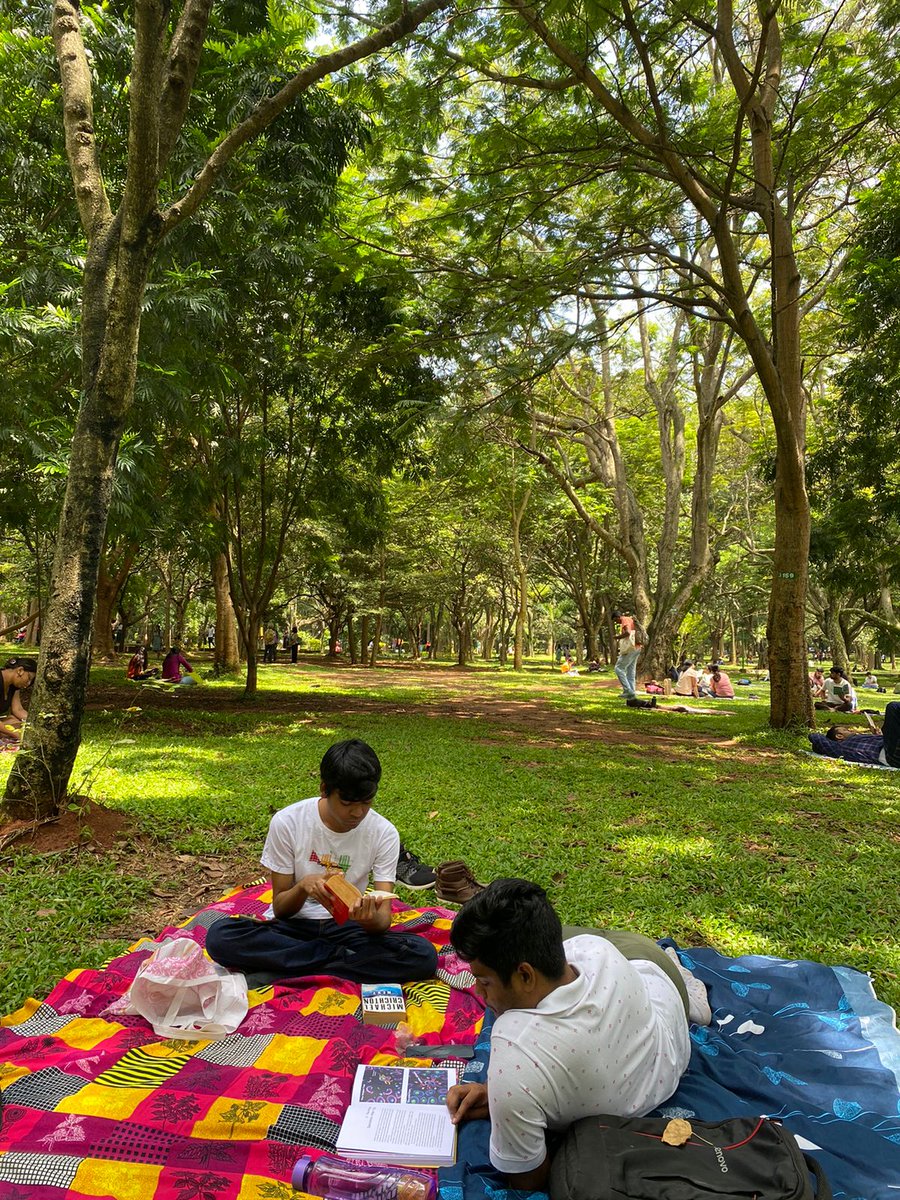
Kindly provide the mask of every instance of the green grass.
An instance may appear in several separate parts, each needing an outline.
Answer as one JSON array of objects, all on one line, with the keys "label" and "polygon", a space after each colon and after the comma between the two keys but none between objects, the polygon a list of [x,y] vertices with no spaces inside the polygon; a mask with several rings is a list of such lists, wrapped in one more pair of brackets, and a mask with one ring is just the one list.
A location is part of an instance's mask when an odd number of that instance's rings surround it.
[{"label": "green grass", "polygon": [[[531,663],[523,674],[483,665],[450,675],[447,666],[337,671],[307,663],[261,669],[259,704],[239,706],[240,684],[220,681],[160,698],[122,686],[107,711],[89,711],[71,789],[90,783],[93,797],[128,813],[146,837],[174,853],[231,853],[239,846],[256,858],[273,810],[317,791],[317,762],[332,740],[357,735],[375,746],[385,770],[376,806],[397,825],[405,842],[429,861],[463,857],[481,879],[524,874],[545,885],[565,922],[628,927],[690,943],[710,942],[726,953],[757,952],[849,964],[874,973],[878,994],[895,1007],[900,999],[896,872],[900,839],[900,779],[891,773],[849,769],[797,755],[804,739],[765,731],[767,687],[747,688],[760,699],[722,702],[736,716],[693,717],[630,711],[592,675],[566,681],[545,665]],[[117,953],[123,943],[104,941],[104,931],[119,929],[154,884],[135,857],[86,855],[82,850],[44,860],[8,853],[3,862],[1,1012],[18,1006],[28,994],[44,994],[61,973]],[[93,688],[121,684],[121,671],[96,669]],[[662,736],[650,748],[638,742],[646,732]],[[215,706],[222,696],[235,698],[225,711]],[[706,738],[734,739],[729,745],[713,746]]]}]

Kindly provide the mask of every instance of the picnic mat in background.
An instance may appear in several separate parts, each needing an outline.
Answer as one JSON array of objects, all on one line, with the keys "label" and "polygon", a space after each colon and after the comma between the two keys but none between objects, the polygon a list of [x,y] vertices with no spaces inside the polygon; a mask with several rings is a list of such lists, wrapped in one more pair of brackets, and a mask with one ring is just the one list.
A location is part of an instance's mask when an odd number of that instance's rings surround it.
[{"label": "picnic mat in background", "polygon": [[[819,1160],[838,1200],[900,1200],[900,1039],[892,1009],[876,1000],[867,976],[852,969],[763,956],[724,957],[710,948],[679,950],[681,961],[706,983],[714,1020],[709,1028],[693,1026],[691,1063],[675,1095],[655,1115],[712,1121],[734,1116],[763,1114],[782,1120],[807,1152]],[[440,1200],[500,1200],[501,1177],[488,1165],[489,1122],[480,1120],[460,1127],[458,1165],[440,1170]],[[478,1058],[488,1057],[490,1013],[479,1038]]]},{"label": "picnic mat in background", "polygon": [[[0,1022],[0,1084],[4,1106],[0,1139],[0,1200],[295,1200],[289,1176],[304,1147],[333,1150],[358,1063],[396,1064],[395,1031],[361,1023],[359,986],[330,977],[286,981],[249,991],[250,1011],[236,1034],[217,1041],[161,1040],[141,1017],[113,1015],[107,1011],[125,992],[154,943],[145,939],[101,970],[74,970],[40,1003],[34,1000]],[[393,923],[427,937],[439,950],[438,979],[404,986],[409,1025],[414,1038],[442,1042],[475,1042],[484,1010],[470,990],[474,978],[447,946],[452,913],[439,908],[416,910],[394,901]],[[200,913],[179,930],[167,929],[160,937],[180,933],[203,943],[209,925],[232,914],[262,915],[272,895],[269,884],[236,891]]]},{"label": "picnic mat in background", "polygon": [[[251,1009],[237,1034],[217,1042],[163,1041],[141,1018],[102,1016],[124,992],[153,943],[145,940],[101,971],[73,971],[41,1005],[32,1000],[0,1027],[0,1080],[4,1102],[0,1160],[0,1200],[293,1200],[289,1174],[303,1147],[333,1149],[358,1062],[395,1063],[393,1032],[360,1023],[358,987],[333,978],[298,981],[250,991]],[[715,1019],[709,1029],[692,1028],[692,1061],[677,1093],[659,1112],[707,1120],[759,1112],[780,1118],[821,1162],[839,1200],[900,1200],[900,1041],[890,1009],[876,1001],[866,976],[850,969],[760,956],[729,959],[710,949],[680,950],[682,961],[706,982]],[[394,921],[431,939],[440,950],[439,980],[405,987],[411,1032],[429,1040],[475,1042],[479,1049],[466,1077],[483,1077],[489,1050],[489,1018],[468,990],[473,978],[446,948],[451,914],[441,909],[414,910],[394,901]],[[489,1122],[476,1120],[460,1129],[458,1164],[439,1172],[441,1200],[502,1200],[502,1182],[488,1164]],[[268,886],[232,894],[199,914],[181,930],[201,941],[209,925],[230,913],[262,914],[268,902]]]}]

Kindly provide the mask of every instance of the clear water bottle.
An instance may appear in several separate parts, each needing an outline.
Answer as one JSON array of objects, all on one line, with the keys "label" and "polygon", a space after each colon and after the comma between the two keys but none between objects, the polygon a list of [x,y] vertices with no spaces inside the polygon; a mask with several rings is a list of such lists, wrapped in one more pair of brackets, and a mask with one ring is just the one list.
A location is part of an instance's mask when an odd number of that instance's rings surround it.
[{"label": "clear water bottle", "polygon": [[331,1200],[436,1200],[437,1188],[433,1178],[421,1172],[408,1168],[384,1165],[352,1163],[326,1153],[314,1161],[306,1154],[298,1160],[292,1174],[292,1184],[295,1189]]}]

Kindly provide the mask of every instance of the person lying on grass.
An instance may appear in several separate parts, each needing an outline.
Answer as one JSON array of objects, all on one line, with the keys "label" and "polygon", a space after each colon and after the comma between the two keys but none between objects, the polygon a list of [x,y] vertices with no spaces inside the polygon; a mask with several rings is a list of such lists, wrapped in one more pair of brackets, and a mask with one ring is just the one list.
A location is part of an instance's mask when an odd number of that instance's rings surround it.
[{"label": "person lying on grass", "polygon": [[620,931],[565,930],[542,887],[521,879],[497,879],[462,907],[451,927],[451,944],[474,972],[476,992],[498,1016],[491,1030],[491,1050],[487,1084],[461,1084],[450,1089],[447,1101],[454,1123],[473,1118],[491,1119],[490,1160],[507,1177],[511,1187],[530,1190],[546,1187],[554,1138],[581,1117],[604,1114],[630,1116],[646,1114],[674,1093],[690,1058],[689,1018],[708,1024],[711,1016],[703,985],[647,937]]},{"label": "person lying on grass", "polygon": [[320,762],[320,795],[290,804],[272,817],[261,860],[270,873],[273,892],[271,919],[263,921],[242,917],[219,920],[208,932],[205,948],[213,959],[226,967],[247,972],[265,972],[283,978],[328,974],[359,982],[409,982],[433,977],[438,961],[432,943],[415,934],[390,931],[391,900],[363,894],[341,926],[332,917],[333,899],[323,884],[329,875],[339,872],[362,893],[372,877],[377,891],[392,893],[400,848],[399,834],[392,824],[371,808],[381,776],[381,764],[372,748],[357,738],[332,744]]},{"label": "person lying on grass", "polygon": [[813,733],[808,736],[814,752],[823,756],[861,763],[870,763],[900,768],[900,702],[892,701],[886,706],[881,730],[861,731],[856,732],[845,726],[832,726],[825,734]]}]

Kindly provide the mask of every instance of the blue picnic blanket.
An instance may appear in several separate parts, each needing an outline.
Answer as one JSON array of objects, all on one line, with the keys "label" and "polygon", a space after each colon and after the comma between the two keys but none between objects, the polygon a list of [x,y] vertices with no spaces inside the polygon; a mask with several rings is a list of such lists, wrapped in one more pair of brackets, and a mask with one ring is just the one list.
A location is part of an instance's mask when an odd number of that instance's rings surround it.
[{"label": "blue picnic blanket", "polygon": [[[705,948],[678,951],[682,962],[706,983],[714,1019],[708,1028],[692,1026],[692,1059],[677,1091],[656,1114],[714,1121],[734,1116],[763,1114],[779,1119],[822,1166],[838,1200],[900,1200],[900,1040],[892,1010],[875,998],[867,976],[851,969],[757,955],[729,958]],[[509,1191],[488,1162],[489,1122],[476,1120],[460,1127],[458,1164],[440,1171],[440,1200],[499,1200],[522,1194]],[[490,1020],[488,1014],[475,1057],[465,1079],[486,1078]]]}]

